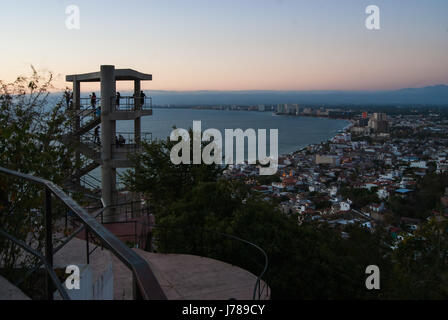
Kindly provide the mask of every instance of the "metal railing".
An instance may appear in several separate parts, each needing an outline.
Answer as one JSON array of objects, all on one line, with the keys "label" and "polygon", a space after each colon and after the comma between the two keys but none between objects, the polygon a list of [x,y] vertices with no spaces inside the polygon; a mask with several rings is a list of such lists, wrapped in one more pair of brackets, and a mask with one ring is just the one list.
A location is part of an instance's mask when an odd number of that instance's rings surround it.
[{"label": "metal railing", "polygon": [[100,134],[96,135],[95,134],[94,132],[89,131],[79,137],[80,142],[85,144],[87,145],[96,151],[99,152],[101,151]]},{"label": "metal railing", "polygon": [[121,97],[114,96],[113,98],[112,96],[112,101],[113,109],[116,111],[126,111],[147,110],[151,110],[152,108],[152,97],[143,97],[123,96],[119,96]]},{"label": "metal railing", "polygon": [[[234,264],[237,257],[246,262],[239,267],[246,268],[250,265],[252,270],[256,268],[260,270],[256,279],[253,292],[253,300],[261,300],[266,289],[266,296],[269,296],[267,282],[262,286],[262,280],[267,271],[269,264],[268,256],[262,248],[251,242],[236,236],[216,231],[190,226],[168,226],[153,224],[145,225],[151,229],[150,243],[150,247],[154,246],[153,240],[161,247],[161,251],[165,253],[169,252],[180,253],[184,251],[185,253],[213,258]],[[262,258],[264,262],[257,261],[252,257],[256,251]],[[186,239],[191,241],[176,241],[176,233],[182,233],[180,238],[184,240]],[[154,229],[158,231],[155,235],[156,240],[152,238]],[[156,247],[152,248],[156,250],[160,249]],[[225,239],[231,241],[226,243]],[[250,250],[255,248],[255,252]]]},{"label": "metal railing", "polygon": [[[121,97],[115,96],[111,97],[111,102],[114,110],[119,111],[124,111],[147,110],[151,110],[153,106],[152,97],[148,97],[120,96]],[[79,109],[75,109],[73,102],[69,105],[68,110],[84,111],[88,110],[95,111],[101,108],[101,98],[94,99],[90,98],[80,98],[79,103]]]},{"label": "metal railing", "polygon": [[117,149],[123,146],[131,147],[132,146],[137,147],[141,145],[141,142],[151,142],[152,140],[152,133],[150,132],[141,132],[139,137],[136,137],[135,133],[133,132],[116,132],[116,136],[114,140],[113,147],[114,145]]},{"label": "metal railing", "polygon": [[90,109],[91,110],[95,110],[99,107],[101,107],[101,98],[97,98],[93,99],[90,97],[88,98],[80,98],[79,104],[80,110],[86,110]]},{"label": "metal railing", "polygon": [[67,110],[83,110],[92,109],[90,110],[96,109],[96,107],[100,106],[100,104],[101,98],[95,98],[93,99],[90,97],[86,98],[80,98],[78,103],[79,107],[78,109],[74,108],[76,107],[73,98],[71,98],[69,102],[64,104],[66,106]]},{"label": "metal railing", "polygon": [[80,181],[81,185],[88,189],[97,190],[101,188],[101,180],[92,175],[88,173],[87,173],[80,178]]},{"label": "metal railing", "polygon": [[[96,217],[91,215],[76,202],[62,191],[58,186],[47,180],[0,167],[0,173],[1,173],[45,187],[45,255],[35,251],[29,246],[13,236],[8,234],[5,230],[1,230],[1,235],[40,259],[47,272],[46,281],[46,296],[48,300],[53,300],[53,284],[57,289],[63,299],[69,299],[69,296],[59,281],[53,269],[53,257],[55,252],[59,250],[80,232],[85,229],[88,244],[89,235],[95,236],[99,243],[113,254],[129,268],[133,275],[134,299],[147,299],[165,300],[166,296],[147,262],[110,232],[96,220]],[[52,223],[53,219],[52,206],[52,195],[63,203],[66,208],[70,210],[83,226],[70,236],[54,251],[52,238],[53,234]],[[104,208],[100,210],[99,215],[103,212]]]},{"label": "metal railing", "polygon": [[[114,215],[109,215],[109,218],[114,217],[115,222],[105,223],[101,222],[106,225],[115,224],[132,224],[131,233],[121,234],[116,236],[129,241],[134,241],[135,245],[145,243],[146,250],[151,252],[176,253],[176,254],[183,253],[208,257],[224,261],[233,264],[237,255],[241,262],[243,259],[247,264],[239,266],[244,268],[250,266],[253,270],[257,269],[261,270],[258,274],[254,287],[253,296],[253,300],[261,300],[264,293],[267,298],[269,295],[269,288],[266,281],[261,282],[267,271],[269,264],[268,256],[262,248],[251,242],[236,236],[212,230],[189,226],[169,226],[153,224],[141,221],[133,213],[136,202],[124,203],[113,206],[117,211]],[[141,204],[140,213],[140,217],[149,216],[150,210],[148,206]],[[252,257],[254,253],[260,255],[263,261],[257,261]],[[137,226],[144,227],[139,232]],[[149,229],[149,233],[145,233],[143,229]],[[126,208],[125,212],[120,208]],[[230,241],[226,243],[226,239]],[[250,249],[255,250],[251,252]]]},{"label": "metal railing", "polygon": [[[95,121],[101,117],[101,107],[98,102],[94,107],[87,104],[80,106],[80,109],[70,109],[67,111],[71,118],[75,120],[72,124],[71,132],[72,132],[89,124],[93,121]],[[74,124],[78,123],[79,128],[76,128]]]}]

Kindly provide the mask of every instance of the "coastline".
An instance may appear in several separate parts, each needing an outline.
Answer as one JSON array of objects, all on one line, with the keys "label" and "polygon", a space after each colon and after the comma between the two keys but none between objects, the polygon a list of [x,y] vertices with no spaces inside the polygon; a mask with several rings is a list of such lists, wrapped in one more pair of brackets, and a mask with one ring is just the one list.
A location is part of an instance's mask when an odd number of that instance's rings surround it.
[{"label": "coastline", "polygon": [[[329,138],[325,140],[323,140],[319,143],[312,143],[308,144],[293,152],[280,154],[279,157],[282,157],[293,156],[299,153],[300,153],[306,149],[311,146],[315,146],[322,143],[327,142],[329,142],[339,135],[348,132],[350,128],[354,125],[352,121],[348,119],[333,119],[336,120],[345,120],[347,123],[347,125],[341,129],[336,132],[336,134]],[[317,117],[316,118],[323,119],[327,119],[329,118],[321,117]]]}]

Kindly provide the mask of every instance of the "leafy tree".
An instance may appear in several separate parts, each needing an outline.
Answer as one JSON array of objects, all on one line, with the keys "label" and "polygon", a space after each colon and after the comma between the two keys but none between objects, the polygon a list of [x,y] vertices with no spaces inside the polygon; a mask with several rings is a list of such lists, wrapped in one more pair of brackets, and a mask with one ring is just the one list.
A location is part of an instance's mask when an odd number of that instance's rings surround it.
[{"label": "leafy tree", "polygon": [[[168,138],[165,140],[156,140],[150,143],[143,143],[143,151],[130,157],[135,163],[136,170],[128,170],[123,176],[124,183],[132,190],[144,193],[156,211],[160,211],[177,199],[190,191],[200,183],[216,181],[222,174],[225,168],[215,165],[189,165],[181,164],[177,165],[173,164],[170,158],[170,152],[172,148],[178,142],[172,142]],[[191,129],[189,134],[192,135]]]},{"label": "leafy tree", "polygon": [[279,182],[281,181],[280,176],[276,174],[276,175],[261,176],[257,176],[257,182],[262,185],[270,185],[274,182]]},{"label": "leafy tree", "polygon": [[185,253],[208,256],[237,265],[258,275],[263,269],[263,256],[252,247],[237,241],[233,241],[219,234],[224,233],[239,237],[258,245],[265,250],[269,258],[269,268],[265,278],[271,289],[273,299],[307,299],[380,298],[379,294],[370,292],[365,289],[365,268],[371,264],[381,265],[385,271],[388,264],[386,251],[391,249],[385,245],[385,235],[379,233],[374,235],[359,226],[348,230],[349,239],[343,239],[339,230],[331,228],[324,224],[308,223],[298,226],[297,217],[282,214],[273,202],[264,200],[258,193],[252,193],[244,183],[222,178],[219,170],[213,166],[174,166],[169,159],[169,143],[157,140],[153,145],[146,145],[143,154],[133,157],[140,169],[126,174],[126,181],[133,190],[145,193],[155,205],[156,224],[161,227],[155,230],[153,234],[158,250],[162,252]]},{"label": "leafy tree", "polygon": [[[62,135],[66,132],[69,123],[60,102],[50,107],[48,99],[49,91],[52,87],[52,75],[41,76],[34,69],[31,77],[20,77],[11,83],[0,81],[0,166],[13,170],[47,179],[59,185],[81,165],[72,161],[73,150],[59,142]],[[43,224],[43,215],[42,211],[44,194],[41,186],[37,186],[17,178],[0,174],[0,225],[2,229],[19,239],[31,245],[38,250],[42,250],[44,243]],[[20,248],[4,238],[0,236],[0,260],[4,269],[10,271],[14,268],[26,267],[36,262],[35,258],[23,252]],[[60,212],[56,203],[54,213]]]},{"label": "leafy tree", "polygon": [[448,220],[444,219],[440,221],[433,219],[422,225],[420,229],[411,237],[406,238],[399,246],[393,255],[394,267],[394,275],[393,284],[390,294],[390,298],[397,299],[446,299],[448,295]]},{"label": "leafy tree", "polygon": [[398,196],[392,197],[389,201],[389,207],[397,216],[402,217],[404,216],[413,218],[424,219],[432,215],[432,211],[435,209],[440,209],[440,199],[448,185],[448,174],[444,173],[445,174],[431,174],[427,175],[420,180],[418,180],[417,187],[411,196],[405,198],[397,197]]},{"label": "leafy tree", "polygon": [[[139,169],[127,173],[125,181],[133,190],[144,193],[155,206],[156,224],[161,227],[153,233],[159,252],[186,253],[211,257],[237,265],[257,275],[263,270],[263,258],[254,248],[222,236],[222,232],[241,238],[262,247],[269,257],[269,267],[264,279],[272,289],[272,299],[367,299],[436,298],[447,298],[446,286],[446,240],[429,225],[422,228],[423,242],[405,243],[395,252],[391,249],[392,241],[389,233],[379,227],[373,233],[359,225],[348,226],[342,229],[332,228],[327,223],[305,222],[299,226],[296,216],[281,213],[276,202],[264,200],[263,196],[250,190],[243,182],[222,178],[220,169],[215,166],[195,165],[174,166],[169,159],[170,143],[158,140],[152,145],[146,145],[143,153],[133,158]],[[368,291],[365,286],[365,268],[370,265],[379,265],[381,273],[381,290]],[[377,201],[376,193],[365,190],[352,190],[345,188],[345,195],[361,205]],[[416,260],[415,256],[420,250],[423,254]],[[417,279],[422,272],[426,274],[421,280]],[[431,288],[438,281],[438,285]]]},{"label": "leafy tree", "polygon": [[354,207],[359,209],[369,204],[379,202],[379,199],[376,193],[376,192],[363,188],[359,188],[343,187],[341,190],[341,195],[345,198],[347,198],[353,201],[353,205]]}]

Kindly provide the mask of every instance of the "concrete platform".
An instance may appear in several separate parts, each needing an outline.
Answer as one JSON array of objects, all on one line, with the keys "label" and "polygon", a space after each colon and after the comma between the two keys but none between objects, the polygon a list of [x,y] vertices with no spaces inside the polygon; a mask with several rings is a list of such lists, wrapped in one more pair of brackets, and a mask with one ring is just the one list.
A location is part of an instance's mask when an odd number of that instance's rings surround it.
[{"label": "concrete platform", "polygon": [[30,300],[30,298],[25,295],[20,289],[16,287],[12,284],[6,279],[0,276],[0,300]]},{"label": "concrete platform", "polygon": [[[231,299],[242,300],[252,300],[257,277],[248,271],[221,261],[203,257],[179,254],[159,254],[151,253],[137,249],[133,249],[148,262],[160,280],[161,285],[169,299],[178,300],[227,300]],[[266,300],[270,298],[266,295],[261,298]]]},{"label": "concrete platform", "polygon": [[[172,300],[227,300],[231,299],[244,300],[252,300],[257,277],[249,272],[238,267],[216,260],[197,256],[174,254],[161,254],[151,253],[138,249],[132,249],[148,262],[168,298]],[[90,264],[94,272],[93,282],[103,273],[108,265],[112,263],[114,283],[114,300],[133,300],[132,283],[132,273],[127,267],[107,250],[98,249],[90,256]],[[73,239],[68,245],[55,256],[55,265],[80,264],[86,264],[85,254],[86,250],[85,241],[80,239]],[[266,294],[261,299],[270,299]]]},{"label": "concrete platform", "polygon": [[134,120],[144,116],[152,116],[154,110],[150,109],[145,109],[147,110],[131,110],[127,111],[123,110],[124,111],[113,110],[115,111],[110,114],[110,119],[113,120],[125,120],[129,121],[130,120]]}]

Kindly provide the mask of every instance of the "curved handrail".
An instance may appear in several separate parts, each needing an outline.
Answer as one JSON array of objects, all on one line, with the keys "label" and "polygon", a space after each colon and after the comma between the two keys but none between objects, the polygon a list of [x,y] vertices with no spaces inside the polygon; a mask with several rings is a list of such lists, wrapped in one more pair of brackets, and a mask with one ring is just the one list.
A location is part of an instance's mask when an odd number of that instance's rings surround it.
[{"label": "curved handrail", "polygon": [[[257,292],[258,289],[258,300],[260,300],[262,292],[261,290],[260,292],[260,285],[262,278],[265,274],[268,268],[269,262],[268,257],[265,251],[259,246],[249,241],[233,235],[228,234],[213,230],[209,230],[200,228],[199,229],[205,232],[212,233],[225,237],[245,243],[255,248],[263,254],[265,261],[264,267],[262,271],[257,277],[257,278],[253,294],[253,300],[256,300]],[[164,228],[167,226],[160,226],[153,224],[146,225],[150,227],[160,228]],[[177,227],[179,228],[183,228],[184,229],[186,227]],[[175,228],[173,227],[168,227],[171,228]],[[196,229],[198,228],[193,228]]]},{"label": "curved handrail", "polygon": [[[257,300],[257,295],[259,301],[262,294],[267,286],[267,284],[265,284],[261,290],[261,282],[263,277],[266,273],[269,265],[269,261],[268,256],[264,250],[259,246],[249,241],[236,236],[224,233],[218,231],[200,228],[193,227],[177,226],[169,226],[146,223],[139,221],[134,220],[130,221],[126,220],[121,222],[114,222],[117,223],[135,223],[151,228],[162,229],[166,228],[173,229],[191,229],[200,230],[205,232],[214,234],[244,243],[245,243],[257,249],[263,255],[264,259],[264,266],[262,271],[257,277],[254,289],[253,296],[253,300]],[[120,206],[119,204],[114,207]]]},{"label": "curved handrail", "polygon": [[259,246],[249,241],[236,236],[224,233],[218,231],[200,228],[192,227],[180,227],[168,226],[152,224],[146,224],[136,221],[139,223],[147,226],[151,228],[157,228],[184,229],[186,228],[198,230],[198,229],[205,232],[215,234],[220,236],[225,237],[238,241],[245,243],[255,248],[260,252],[261,252],[264,257],[265,262],[264,267],[261,273],[257,277],[257,278],[253,294],[253,300],[256,300],[257,292],[258,289],[258,301],[261,297],[262,291],[260,291],[260,286],[262,278],[265,274],[268,268],[269,262],[268,257],[265,251]]},{"label": "curved handrail", "polygon": [[248,244],[253,247],[254,247],[260,251],[263,255],[265,259],[265,263],[263,271],[257,276],[257,279],[253,295],[253,300],[256,300],[256,295],[258,289],[258,300],[260,300],[262,292],[261,290],[260,292],[260,285],[262,278],[265,274],[268,268],[269,262],[268,257],[265,251],[259,246],[258,245],[246,240],[236,236],[216,231],[210,230],[205,230],[203,231],[210,232],[239,241]]},{"label": "curved handrail", "polygon": [[56,197],[77,216],[85,226],[87,230],[95,235],[99,239],[103,246],[107,248],[131,270],[137,285],[141,297],[146,300],[152,299],[161,300],[167,300],[166,296],[147,262],[111,233],[75,201],[71,198],[60,188],[50,181],[30,175],[11,170],[6,168],[0,167],[0,172],[12,176],[26,180],[43,186]]},{"label": "curved handrail", "polygon": [[[267,253],[258,245],[249,241],[236,236],[220,232],[215,230],[205,229],[204,228],[188,226],[189,227],[181,226],[169,226],[153,224],[131,219],[130,217],[128,220],[128,213],[132,213],[133,211],[125,210],[124,215],[122,211],[117,214],[113,215],[116,218],[121,218],[125,217],[125,220],[116,220],[115,222],[111,222],[112,224],[119,223],[129,223],[138,224],[146,227],[160,229],[168,228],[169,229],[194,229],[195,231],[200,230],[209,233],[217,234],[217,235],[228,238],[245,243],[257,249],[263,255],[264,259],[264,266],[262,271],[257,277],[254,289],[253,296],[253,300],[256,300],[257,296],[259,301],[265,289],[269,290],[268,284],[265,282],[262,288],[261,283],[262,279],[266,273],[269,266],[269,261]],[[132,205],[137,203],[141,203],[141,201],[128,201],[111,205],[110,208],[122,208],[129,205]],[[148,208],[142,207],[141,211],[148,210]],[[122,236],[136,236],[132,234],[130,235],[121,235]],[[96,215],[102,218],[101,214]],[[96,207],[91,209],[97,209]],[[120,235],[116,235],[119,237]]]}]

